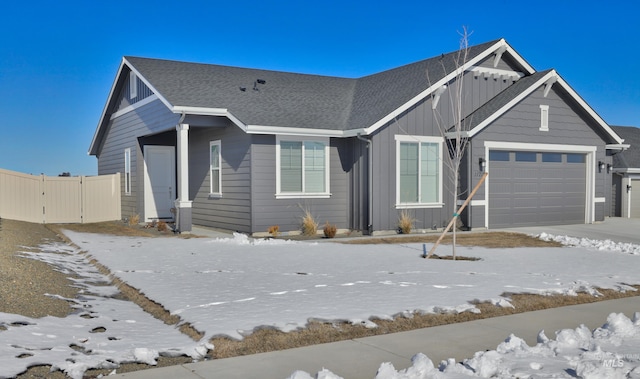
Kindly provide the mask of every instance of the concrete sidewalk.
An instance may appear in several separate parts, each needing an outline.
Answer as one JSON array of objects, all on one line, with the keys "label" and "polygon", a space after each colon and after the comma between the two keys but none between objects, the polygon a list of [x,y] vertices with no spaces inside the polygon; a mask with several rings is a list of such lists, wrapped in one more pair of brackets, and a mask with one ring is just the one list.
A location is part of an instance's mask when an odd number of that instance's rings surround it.
[{"label": "concrete sidewalk", "polygon": [[622,299],[543,310],[462,323],[422,329],[399,333],[370,337],[274,352],[202,362],[115,375],[114,377],[133,379],[170,378],[238,378],[246,379],[261,378],[285,379],[298,369],[314,375],[324,367],[347,379],[373,379],[381,363],[391,361],[397,370],[411,366],[411,357],[420,352],[426,354],[436,365],[443,359],[454,358],[458,361],[472,357],[476,351],[493,350],[512,333],[525,340],[530,346],[536,344],[536,337],[540,330],[544,330],[549,338],[555,338],[555,331],[569,328],[573,329],[582,324],[592,329],[603,325],[611,312],[622,313],[631,318],[636,311],[640,311],[640,296]]}]

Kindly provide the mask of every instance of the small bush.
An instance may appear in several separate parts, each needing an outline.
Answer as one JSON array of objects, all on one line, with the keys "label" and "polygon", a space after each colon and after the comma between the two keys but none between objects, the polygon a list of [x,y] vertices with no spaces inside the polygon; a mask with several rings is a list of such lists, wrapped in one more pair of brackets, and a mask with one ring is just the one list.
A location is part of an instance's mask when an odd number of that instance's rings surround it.
[{"label": "small bush", "polygon": [[337,232],[337,227],[334,225],[329,224],[328,221],[325,224],[323,229],[324,235],[327,238],[334,238]]},{"label": "small bush", "polygon": [[159,221],[156,226],[158,231],[161,232],[165,232],[169,230],[167,223],[163,221]]},{"label": "small bush", "polygon": [[277,237],[279,234],[279,226],[277,225],[273,225],[268,228],[268,233],[273,237]]},{"label": "small bush", "polygon": [[317,233],[318,224],[311,213],[308,209],[304,209],[304,215],[302,218],[302,233],[306,236],[315,236]]},{"label": "small bush", "polygon": [[398,221],[398,232],[402,234],[410,234],[410,233],[413,228],[415,220],[416,221],[412,216],[409,211],[405,209],[400,214]]},{"label": "small bush", "polygon": [[139,224],[140,218],[139,214],[134,214],[136,215],[133,215],[129,218],[128,223],[129,226],[135,226]]}]

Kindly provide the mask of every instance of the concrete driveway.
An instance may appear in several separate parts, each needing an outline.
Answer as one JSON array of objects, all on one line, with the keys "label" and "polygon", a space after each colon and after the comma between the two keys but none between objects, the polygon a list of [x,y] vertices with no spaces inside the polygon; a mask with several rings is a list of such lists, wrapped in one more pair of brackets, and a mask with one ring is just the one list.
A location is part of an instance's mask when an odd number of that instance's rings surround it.
[{"label": "concrete driveway", "polygon": [[506,231],[518,232],[536,235],[545,232],[549,234],[560,235],[565,235],[573,237],[582,237],[594,240],[611,240],[617,242],[622,242],[640,244],[640,218],[623,218],[616,217],[612,218],[606,218],[605,221],[592,224],[558,225],[554,226],[526,227],[502,229]]}]

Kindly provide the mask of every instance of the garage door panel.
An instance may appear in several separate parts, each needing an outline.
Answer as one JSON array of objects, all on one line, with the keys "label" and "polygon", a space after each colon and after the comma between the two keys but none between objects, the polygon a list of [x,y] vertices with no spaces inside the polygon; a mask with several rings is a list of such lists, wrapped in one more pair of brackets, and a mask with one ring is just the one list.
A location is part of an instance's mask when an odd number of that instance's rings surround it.
[{"label": "garage door panel", "polygon": [[513,160],[515,154],[510,154],[511,161],[490,161],[489,192],[489,228],[503,227],[562,224],[573,223],[583,223],[585,219],[586,175],[586,163],[567,163],[566,154],[559,153],[562,157],[562,162],[541,162],[542,154],[537,153],[537,162],[517,162]]}]

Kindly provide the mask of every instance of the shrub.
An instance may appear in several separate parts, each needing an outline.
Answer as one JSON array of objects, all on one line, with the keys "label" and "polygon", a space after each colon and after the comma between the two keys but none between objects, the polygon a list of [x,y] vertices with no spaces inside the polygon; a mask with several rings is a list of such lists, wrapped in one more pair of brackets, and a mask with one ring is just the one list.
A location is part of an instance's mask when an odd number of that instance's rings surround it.
[{"label": "shrub", "polygon": [[415,220],[416,221],[412,216],[409,211],[405,209],[400,214],[398,221],[398,229],[399,233],[404,234],[410,234],[410,233],[413,228]]},{"label": "shrub", "polygon": [[337,232],[337,227],[334,225],[329,224],[328,221],[327,221],[324,226],[323,230],[324,234],[325,237],[330,238],[334,238]]},{"label": "shrub", "polygon": [[315,236],[317,233],[318,224],[311,213],[308,209],[304,209],[304,215],[302,218],[302,231],[305,236]]},{"label": "shrub", "polygon": [[268,233],[273,237],[277,237],[279,234],[279,226],[277,225],[273,225],[268,228]]}]

